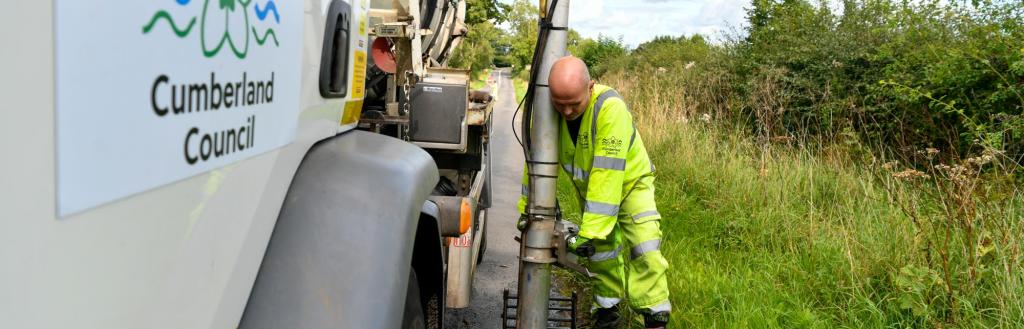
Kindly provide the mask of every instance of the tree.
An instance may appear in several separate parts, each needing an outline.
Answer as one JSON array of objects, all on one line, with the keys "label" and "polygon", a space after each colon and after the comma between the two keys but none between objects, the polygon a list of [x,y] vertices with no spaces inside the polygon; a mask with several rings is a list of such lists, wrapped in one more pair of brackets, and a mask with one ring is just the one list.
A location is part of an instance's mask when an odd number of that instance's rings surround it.
[{"label": "tree", "polygon": [[495,59],[495,49],[499,48],[498,44],[504,37],[504,32],[494,25],[505,21],[505,14],[509,6],[492,1],[482,0],[467,0],[467,7],[466,22],[469,30],[462,43],[454,52],[449,66],[466,68],[475,72],[489,67]]},{"label": "tree", "polygon": [[505,13],[509,11],[510,6],[497,1],[485,0],[467,0],[467,9],[465,23],[470,26],[481,23],[490,21],[493,24],[499,24],[505,21]]},{"label": "tree", "polygon": [[506,17],[510,27],[508,42],[507,43],[510,47],[508,55],[508,60],[516,72],[522,72],[526,67],[532,63],[533,54],[537,41],[539,12],[536,6],[525,0],[516,0],[511,6]]},{"label": "tree", "polygon": [[503,32],[497,28],[489,21],[486,21],[472,25],[466,37],[456,50],[449,65],[455,67],[467,68],[475,72],[485,69],[491,65],[495,58],[495,41],[501,38]]},{"label": "tree", "polygon": [[691,62],[702,62],[706,60],[709,55],[711,47],[703,37],[698,34],[690,37],[682,36],[677,37],[665,36],[659,36],[638,46],[631,54],[633,61],[638,65],[644,65],[654,67],[668,67],[676,65],[685,65]]},{"label": "tree", "polygon": [[750,8],[746,8],[747,19],[750,23],[748,29],[749,34],[753,34],[755,32],[767,27],[772,18],[774,9],[777,4],[776,0],[753,0]]},{"label": "tree", "polygon": [[588,39],[581,40],[578,49],[578,53],[573,53],[586,63],[590,69],[592,75],[599,76],[605,72],[608,68],[606,64],[616,60],[622,58],[627,54],[627,50],[622,41],[605,36],[599,35],[596,40]]}]

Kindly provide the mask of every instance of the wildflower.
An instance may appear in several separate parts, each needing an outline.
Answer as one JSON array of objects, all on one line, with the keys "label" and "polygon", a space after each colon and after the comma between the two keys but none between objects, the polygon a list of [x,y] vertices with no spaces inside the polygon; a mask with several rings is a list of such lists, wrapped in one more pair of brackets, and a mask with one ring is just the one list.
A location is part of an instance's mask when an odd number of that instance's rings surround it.
[{"label": "wildflower", "polygon": [[894,169],[898,164],[898,161],[891,161],[883,164],[882,167],[883,169],[890,170]]},{"label": "wildflower", "polygon": [[[969,172],[973,172],[970,169],[962,165],[955,165],[951,166],[943,164],[941,164],[934,167],[945,175],[951,181],[958,184],[962,184],[970,182]],[[972,161],[969,158],[968,162]]]},{"label": "wildflower", "polygon": [[976,166],[980,167],[991,162],[994,158],[991,154],[985,154],[980,156],[967,159],[967,162]]},{"label": "wildflower", "polygon": [[706,113],[705,113],[701,115],[701,121],[705,122],[709,122],[711,121],[711,117],[710,114]]},{"label": "wildflower", "polygon": [[897,179],[909,181],[919,178],[926,178],[924,179],[930,178],[930,176],[920,171],[913,169],[907,169],[900,172],[893,173],[892,176]]},{"label": "wildflower", "polygon": [[930,160],[934,158],[934,156],[938,154],[940,150],[933,148],[930,147],[923,150],[918,150],[916,153],[920,155],[924,155],[926,158]]}]

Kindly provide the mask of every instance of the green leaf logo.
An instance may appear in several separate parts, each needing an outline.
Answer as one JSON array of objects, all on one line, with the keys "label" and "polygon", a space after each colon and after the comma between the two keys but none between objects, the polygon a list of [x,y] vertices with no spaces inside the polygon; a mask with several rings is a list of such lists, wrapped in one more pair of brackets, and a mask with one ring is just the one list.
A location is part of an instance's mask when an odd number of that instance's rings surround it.
[{"label": "green leaf logo", "polygon": [[[204,56],[209,58],[215,56],[227,45],[238,59],[244,59],[247,55],[249,49],[250,29],[248,6],[249,2],[242,2],[238,0],[220,0],[217,8],[210,8],[210,0],[206,0],[200,20],[200,30],[201,42]],[[241,10],[236,10],[235,1],[240,5]]]},{"label": "green leaf logo", "polygon": [[[203,7],[200,15],[190,18],[187,24],[178,24],[168,11],[162,10],[157,11],[143,28],[143,34],[149,34],[157,23],[165,20],[177,37],[185,39],[193,30],[198,20],[201,47],[203,55],[208,58],[213,58],[226,48],[230,50],[238,59],[246,59],[250,47],[251,39],[254,39],[259,47],[271,42],[275,47],[280,45],[273,27],[264,27],[262,35],[252,23],[257,20],[263,24],[280,23],[280,16],[277,10],[274,0],[266,0],[261,9],[260,4],[255,4],[255,17],[250,19],[250,5],[253,0],[216,0],[216,6],[211,6],[212,0],[204,0]],[[194,0],[175,0],[180,6],[188,6]]]},{"label": "green leaf logo", "polygon": [[233,0],[220,0],[220,9],[226,9],[230,11],[234,11],[235,9],[235,1]]}]

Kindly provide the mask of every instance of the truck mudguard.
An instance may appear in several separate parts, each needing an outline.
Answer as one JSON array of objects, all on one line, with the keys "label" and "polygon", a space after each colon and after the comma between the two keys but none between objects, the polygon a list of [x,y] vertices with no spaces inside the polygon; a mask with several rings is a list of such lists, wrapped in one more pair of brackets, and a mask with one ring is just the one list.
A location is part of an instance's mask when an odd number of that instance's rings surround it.
[{"label": "truck mudguard", "polygon": [[414,145],[386,136],[360,131],[351,131],[319,143],[310,150],[301,164],[289,189],[239,326],[245,328],[396,328],[400,326],[417,229],[426,198],[439,178],[436,166],[428,154]]}]

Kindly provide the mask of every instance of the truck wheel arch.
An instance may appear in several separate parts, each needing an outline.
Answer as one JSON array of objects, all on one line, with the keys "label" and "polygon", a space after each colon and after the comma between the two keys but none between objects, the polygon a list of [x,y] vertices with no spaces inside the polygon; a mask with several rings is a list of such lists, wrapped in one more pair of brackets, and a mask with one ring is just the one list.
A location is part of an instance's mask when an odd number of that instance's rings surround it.
[{"label": "truck wheel arch", "polygon": [[[440,244],[440,234],[427,232],[432,225],[437,232],[436,221],[423,214],[425,200],[438,180],[437,168],[429,155],[418,147],[394,138],[361,131],[352,131],[318,142],[307,153],[294,176],[266,250],[239,326],[243,328],[318,328],[343,326],[348,327],[396,327],[400,325],[404,302],[411,266],[421,266],[426,271],[437,270],[431,263],[429,248],[414,256],[417,245]],[[424,273],[421,283],[432,275]]]},{"label": "truck wheel arch", "polygon": [[427,211],[433,203],[428,201],[423,204],[425,209],[421,213],[415,240],[415,246],[413,250],[412,265],[416,272],[419,283],[421,301],[427,322],[427,328],[443,328],[443,321],[446,284],[444,251],[442,247],[443,242],[438,221],[438,213]]}]

